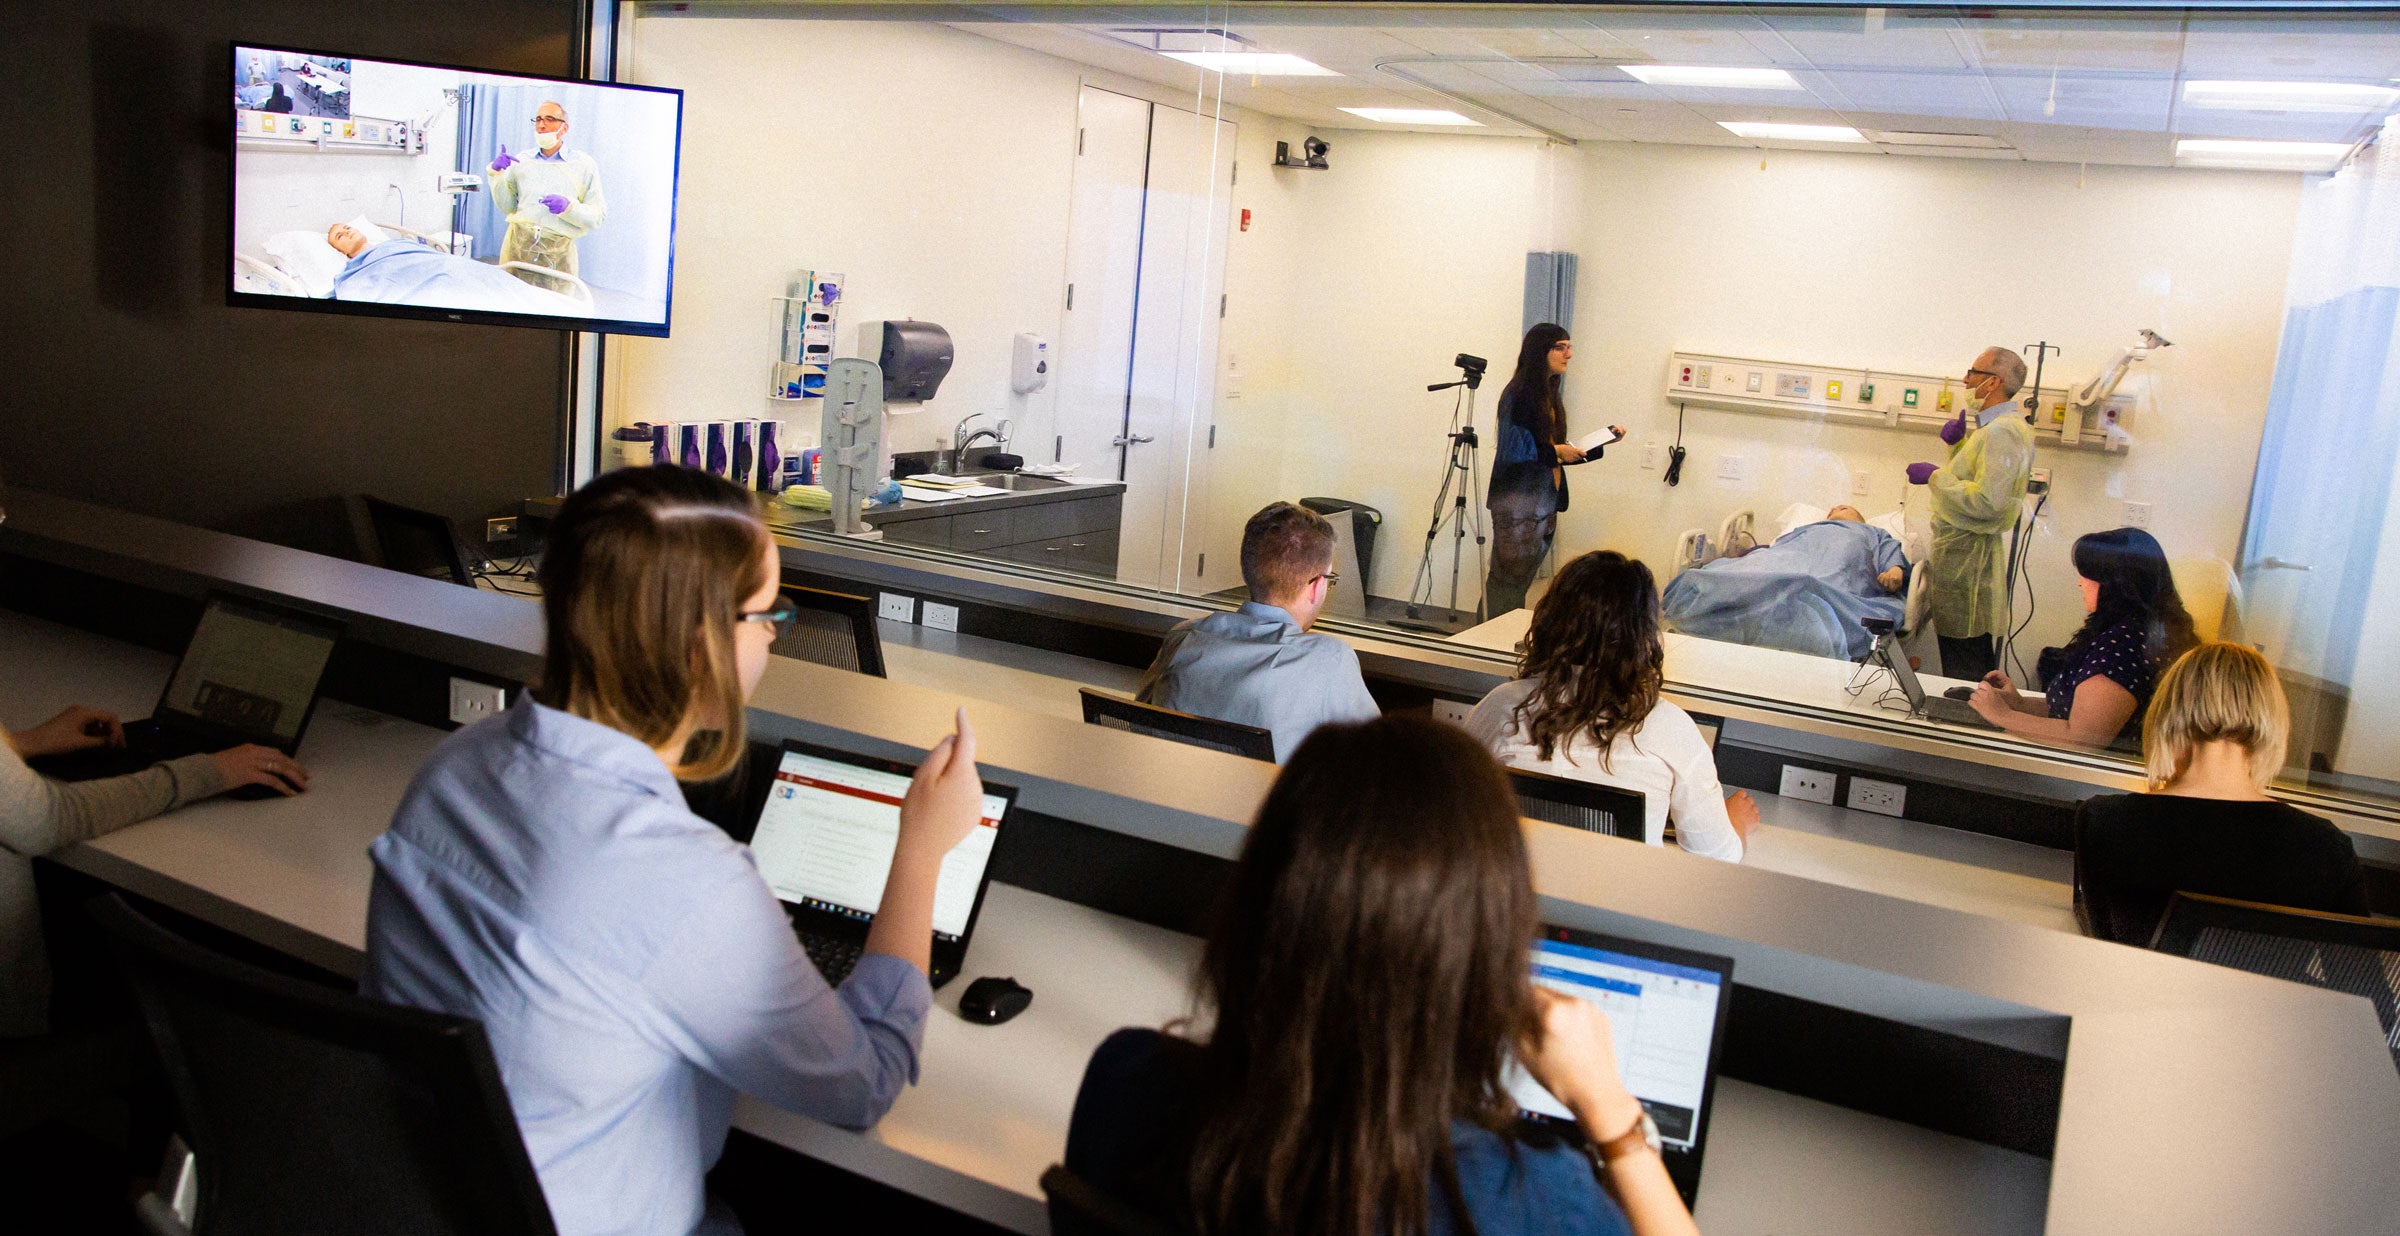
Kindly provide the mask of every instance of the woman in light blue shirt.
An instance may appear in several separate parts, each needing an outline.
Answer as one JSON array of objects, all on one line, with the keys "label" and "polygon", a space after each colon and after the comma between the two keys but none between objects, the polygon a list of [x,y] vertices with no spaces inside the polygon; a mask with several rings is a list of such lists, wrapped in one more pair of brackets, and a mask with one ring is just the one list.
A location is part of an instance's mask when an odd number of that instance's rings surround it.
[{"label": "woman in light blue shirt", "polygon": [[745,750],[744,709],[787,611],[778,605],[778,554],[744,490],[697,471],[655,466],[611,473],[568,498],[554,524],[541,571],[548,636],[544,682],[504,714],[453,734],[416,775],[388,831],[375,842],[364,995],[481,1020],[561,1234],[738,1231],[730,1214],[706,1201],[702,1178],[722,1150],[737,1093],[851,1128],[871,1127],[916,1074],[926,1014],[933,893],[942,857],[977,823],[981,791],[967,719],[931,750],[906,795],[894,859],[864,957],[839,988],[830,987],[807,959],[747,848],[687,809],[677,783],[726,773]]}]

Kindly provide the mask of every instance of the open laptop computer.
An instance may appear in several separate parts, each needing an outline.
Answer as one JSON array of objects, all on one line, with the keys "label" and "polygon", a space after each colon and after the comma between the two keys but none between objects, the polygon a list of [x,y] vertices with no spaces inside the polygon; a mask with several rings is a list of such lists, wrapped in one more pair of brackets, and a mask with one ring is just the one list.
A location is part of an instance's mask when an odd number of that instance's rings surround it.
[{"label": "open laptop computer", "polygon": [[[1622,1079],[1658,1127],[1667,1169],[1687,1205],[1695,1204],[1732,984],[1730,958],[1564,927],[1545,926],[1534,944],[1532,967],[1535,984],[1597,1005],[1608,1018]],[[1582,1135],[1568,1109],[1512,1060],[1505,1081],[1525,1120],[1579,1140]]]},{"label": "open laptop computer", "polygon": [[1952,724],[1990,730],[1999,728],[1983,717],[1966,701],[1942,696],[1927,696],[1904,651],[1896,647],[1891,636],[1887,634],[1878,638],[1875,654],[1890,671],[1907,700],[1913,715]]},{"label": "open laptop computer", "polygon": [[[151,718],[125,723],[123,748],[97,748],[29,761],[36,770],[60,780],[87,780],[132,773],[166,760],[253,743],[295,754],[311,717],[327,666],[345,628],[339,621],[268,602],[212,594]],[[279,797],[270,786],[245,786],[232,792],[233,798]]]},{"label": "open laptop computer", "polygon": [[[881,900],[898,836],[900,807],[915,768],[909,764],[793,740],[785,742],[760,804],[750,844],[766,882],[784,904],[803,947],[829,983],[839,984],[856,964]],[[931,984],[938,988],[959,972],[989,883],[990,859],[1018,790],[985,781],[981,823],[944,858],[934,897]]]}]

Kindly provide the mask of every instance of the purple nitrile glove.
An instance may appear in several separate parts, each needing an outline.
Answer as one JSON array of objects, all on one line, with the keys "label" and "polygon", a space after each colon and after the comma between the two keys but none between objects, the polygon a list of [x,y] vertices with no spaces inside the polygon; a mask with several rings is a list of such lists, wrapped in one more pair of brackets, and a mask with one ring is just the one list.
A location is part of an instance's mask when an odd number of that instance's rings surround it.
[{"label": "purple nitrile glove", "polygon": [[489,170],[495,173],[505,171],[517,160],[510,155],[506,146],[502,144],[499,154],[489,165]]},{"label": "purple nitrile glove", "polygon": [[543,197],[539,200],[553,215],[562,215],[569,207],[571,202],[562,195],[552,194]]},{"label": "purple nitrile glove", "polygon": [[1906,471],[1909,484],[1924,485],[1928,483],[1930,477],[1937,469],[1937,465],[1930,462],[1920,462],[1909,465]]},{"label": "purple nitrile glove", "polygon": [[1940,437],[1945,444],[1954,446],[1965,436],[1966,430],[1963,412],[1960,416],[1944,422],[1940,431]]}]

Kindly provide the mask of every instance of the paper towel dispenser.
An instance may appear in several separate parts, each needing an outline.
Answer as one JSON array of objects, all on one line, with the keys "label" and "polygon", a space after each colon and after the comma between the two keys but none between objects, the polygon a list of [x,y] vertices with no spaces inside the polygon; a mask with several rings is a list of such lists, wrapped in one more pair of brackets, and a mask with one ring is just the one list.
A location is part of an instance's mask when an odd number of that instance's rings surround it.
[{"label": "paper towel dispenser", "polygon": [[953,343],[947,331],[937,324],[919,321],[884,321],[878,360],[884,376],[884,397],[886,402],[921,402],[931,399],[953,364]]}]

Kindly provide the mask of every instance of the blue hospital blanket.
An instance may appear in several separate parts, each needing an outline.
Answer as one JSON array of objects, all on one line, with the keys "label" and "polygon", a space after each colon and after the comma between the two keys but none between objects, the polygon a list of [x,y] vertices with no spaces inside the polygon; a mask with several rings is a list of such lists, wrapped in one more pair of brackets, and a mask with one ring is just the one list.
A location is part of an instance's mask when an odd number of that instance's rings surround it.
[{"label": "blue hospital blanket", "polygon": [[338,300],[586,318],[590,312],[572,298],[527,283],[499,267],[452,255],[414,241],[389,239],[373,245],[349,261],[335,280],[333,297]]},{"label": "blue hospital blanket", "polygon": [[1905,617],[1905,593],[1887,593],[1875,584],[1875,576],[1891,566],[1909,566],[1898,540],[1882,529],[1865,523],[1827,520],[1800,526],[1767,546],[1740,557],[1720,559],[1678,575],[1662,595],[1663,614],[1673,628],[1698,637],[1845,659],[1864,657],[1873,642],[1862,621],[1873,617],[1899,623]]}]

